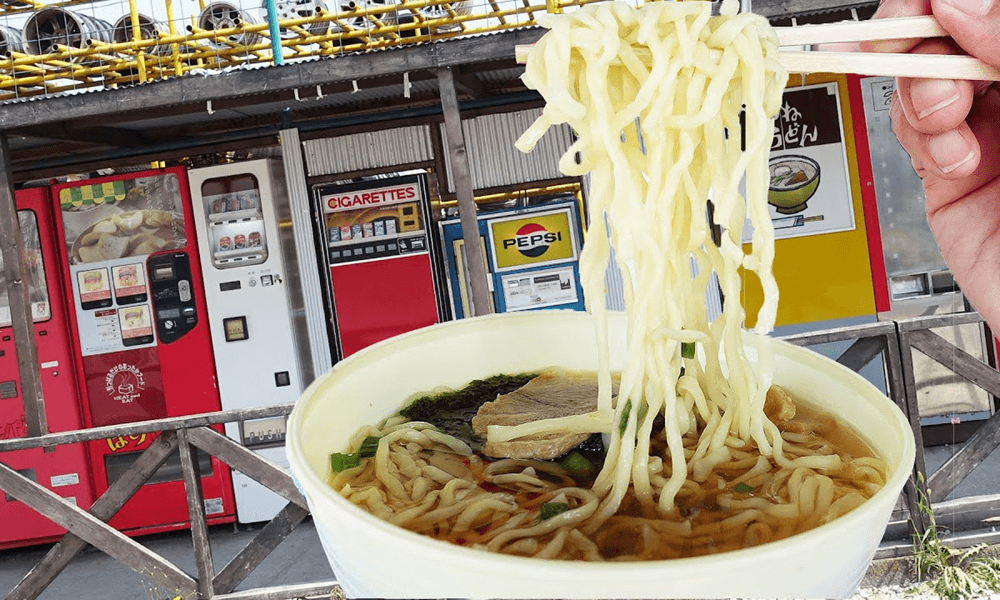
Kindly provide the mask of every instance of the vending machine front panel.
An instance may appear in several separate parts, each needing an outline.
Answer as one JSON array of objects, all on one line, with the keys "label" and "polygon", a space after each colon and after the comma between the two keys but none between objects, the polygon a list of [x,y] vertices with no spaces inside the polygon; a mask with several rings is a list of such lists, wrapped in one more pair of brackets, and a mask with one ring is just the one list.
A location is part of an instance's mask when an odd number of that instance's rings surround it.
[{"label": "vending machine front panel", "polygon": [[[77,333],[78,367],[84,386],[84,416],[89,427],[216,411],[220,408],[210,337],[204,318],[206,308],[196,242],[184,168],[176,168],[64,183],[53,187],[61,233],[67,291],[73,300],[72,321]],[[131,533],[150,533],[186,527],[188,519],[185,491],[181,481],[160,477],[158,482],[144,485],[110,521],[113,526]],[[141,451],[153,441],[154,435],[115,437],[90,444],[95,484],[101,492],[111,483],[113,472],[129,453]],[[232,522],[234,513],[230,473],[223,463],[211,458],[212,468],[205,471],[201,480],[210,523]]]},{"label": "vending machine front panel", "polygon": [[[33,188],[17,191],[15,198],[21,231],[23,258],[28,277],[27,281],[48,427],[53,432],[77,430],[84,426],[71,345],[71,337],[59,269],[57,245],[48,188]],[[95,498],[88,453],[84,444],[65,444],[48,450],[32,449],[0,453],[0,461],[81,508],[88,509]],[[23,401],[20,391],[17,357],[7,288],[0,259],[0,439],[24,437],[27,433]],[[54,541],[65,533],[64,529],[8,494],[0,494],[0,549]]]},{"label": "vending machine front panel", "polygon": [[[492,295],[491,299],[497,311],[506,312],[552,308],[584,310],[585,304],[579,277],[578,262],[582,235],[577,203],[575,199],[553,201],[526,208],[519,208],[480,214],[478,220]],[[447,254],[451,293],[457,319],[470,314],[471,296],[460,221],[456,219],[440,222],[442,240]]]},{"label": "vending machine front panel", "polygon": [[[256,160],[191,170],[189,175],[207,303],[222,409],[244,409],[294,402],[313,378],[305,325],[300,325],[303,302],[293,244],[285,242],[293,236],[292,228],[278,225],[291,220],[281,164],[273,160]],[[281,417],[226,424],[226,434],[281,467],[288,467],[284,449],[285,419]],[[234,472],[233,477],[238,521],[247,523],[269,520],[287,504],[287,500],[242,473]]]},{"label": "vending machine front panel", "polygon": [[408,175],[353,184],[317,186],[314,191],[322,219],[322,233],[326,247],[326,264],[329,272],[340,356],[345,357],[378,341],[438,322],[440,315],[433,264],[434,252],[428,235],[427,220],[428,193],[425,175]]}]

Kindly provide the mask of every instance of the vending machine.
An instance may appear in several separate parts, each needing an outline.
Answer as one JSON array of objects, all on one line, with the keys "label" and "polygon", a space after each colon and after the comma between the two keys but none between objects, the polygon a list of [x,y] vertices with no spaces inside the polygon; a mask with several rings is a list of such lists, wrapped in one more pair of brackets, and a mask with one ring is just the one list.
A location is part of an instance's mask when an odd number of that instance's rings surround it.
[{"label": "vending machine", "polygon": [[[578,263],[581,246],[582,223],[578,204],[575,197],[528,207],[479,214],[478,219],[483,255],[486,264],[494,313],[553,308],[585,310]],[[448,288],[455,319],[473,314],[471,300],[472,296],[461,225],[457,218],[438,223],[449,275]]]},{"label": "vending machine", "polygon": [[429,200],[425,173],[341,185],[318,185],[313,188],[314,199],[318,206],[319,227],[326,251],[324,267],[329,274],[329,305],[333,307],[336,351],[341,359],[378,341],[438,322],[441,318],[434,267],[437,257],[429,235],[428,221]]},{"label": "vending machine", "polygon": [[[27,281],[48,429],[53,432],[77,430],[84,426],[71,346],[72,342],[62,287],[49,188],[32,188],[18,191],[16,197],[22,244],[22,257],[28,277]],[[46,450],[40,448],[0,453],[1,462],[83,509],[89,509],[95,498],[87,449],[83,444],[65,444]],[[0,258],[0,439],[24,437],[27,433],[8,292]],[[0,549],[53,541],[65,533],[64,529],[21,502],[3,493],[0,497]]]},{"label": "vending machine", "polygon": [[[878,298],[879,318],[883,320],[901,319],[929,315],[947,315],[968,311],[967,300],[955,281],[927,221],[923,183],[914,170],[909,156],[900,144],[892,130],[889,107],[896,87],[894,78],[864,77],[856,82],[857,103],[863,110],[867,147],[871,156],[870,187],[875,198],[879,228],[874,230],[870,240],[875,250],[872,263],[880,267],[873,272]],[[951,444],[964,441],[995,412],[994,398],[987,392],[953,372],[950,368],[919,352],[912,355],[917,398],[925,445]],[[981,323],[936,328],[932,331],[965,352],[984,362],[989,360],[993,345]]]},{"label": "vending machine", "polygon": [[[208,324],[213,341],[222,407],[227,410],[295,402],[313,378],[308,335],[303,313],[303,300],[292,229],[289,205],[280,163],[274,160],[259,160],[191,170],[189,176],[208,311]],[[226,423],[226,435],[280,466],[288,468],[284,447],[286,417]],[[237,517],[243,523],[270,520],[288,501],[240,472],[233,472]]]},{"label": "vending machine", "polygon": [[[77,367],[83,398],[85,425],[95,427],[220,410],[219,398],[185,169],[175,168],[63,183],[53,187],[62,250],[64,285],[71,301],[70,315],[76,343]],[[188,527],[189,518],[179,456],[176,452],[109,522],[112,526],[135,535]],[[89,444],[96,490],[100,493],[123,474],[156,436],[149,434],[100,440]],[[232,486],[228,467],[213,457],[197,451],[209,524],[231,522],[235,519]]]}]

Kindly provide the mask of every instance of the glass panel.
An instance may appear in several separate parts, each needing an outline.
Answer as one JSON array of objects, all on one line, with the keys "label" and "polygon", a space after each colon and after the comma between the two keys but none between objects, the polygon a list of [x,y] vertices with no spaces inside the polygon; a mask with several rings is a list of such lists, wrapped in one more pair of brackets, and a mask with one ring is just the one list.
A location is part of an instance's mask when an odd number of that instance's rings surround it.
[{"label": "glass panel", "polygon": [[268,256],[261,204],[261,195],[257,178],[249,173],[211,179],[204,181],[201,191],[209,224],[209,239],[213,264],[217,269],[223,269],[263,263]]},{"label": "glass panel", "polygon": [[[37,217],[33,211],[23,210],[18,213],[21,234],[23,254],[22,258],[27,277],[29,289],[29,298],[34,323],[43,322],[51,319],[51,312],[44,265],[42,257],[40,236],[38,228]],[[0,254],[0,327],[7,327],[12,324],[10,306],[6,278],[3,268],[3,258]]]}]

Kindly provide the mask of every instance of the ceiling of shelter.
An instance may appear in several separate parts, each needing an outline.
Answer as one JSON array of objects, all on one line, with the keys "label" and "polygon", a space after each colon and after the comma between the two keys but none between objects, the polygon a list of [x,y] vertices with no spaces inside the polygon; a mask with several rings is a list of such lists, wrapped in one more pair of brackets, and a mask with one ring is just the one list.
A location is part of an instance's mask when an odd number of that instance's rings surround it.
[{"label": "ceiling of shelter", "polygon": [[[518,79],[523,70],[514,60],[514,45],[533,42],[542,32],[537,29],[524,29],[421,45],[200,76],[193,75],[119,89],[74,93],[14,101],[0,105],[0,130],[7,132],[14,183],[106,168],[273,145],[279,130],[294,124],[305,138],[442,119],[437,85],[439,68],[452,68],[462,111],[488,111],[500,106],[540,104],[539,99]],[[817,22],[871,17],[878,2],[841,0],[754,0],[752,9],[777,24]]]}]

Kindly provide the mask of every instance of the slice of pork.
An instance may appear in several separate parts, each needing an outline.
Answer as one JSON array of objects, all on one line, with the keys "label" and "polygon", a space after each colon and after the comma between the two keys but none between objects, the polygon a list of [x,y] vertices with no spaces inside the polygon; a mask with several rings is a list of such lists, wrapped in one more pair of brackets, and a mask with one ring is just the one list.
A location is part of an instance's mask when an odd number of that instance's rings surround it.
[{"label": "slice of pork", "polygon": [[[486,441],[488,425],[515,425],[545,419],[587,413],[597,410],[598,384],[595,373],[550,370],[541,374],[519,389],[484,404],[472,421],[474,434]],[[494,458],[551,459],[561,456],[591,437],[588,433],[557,433],[528,436],[504,442],[485,442],[482,449],[483,453]],[[612,395],[617,396],[618,383],[615,379],[612,386]]]}]

